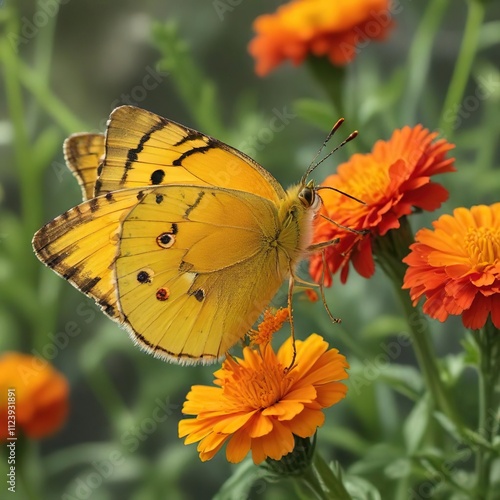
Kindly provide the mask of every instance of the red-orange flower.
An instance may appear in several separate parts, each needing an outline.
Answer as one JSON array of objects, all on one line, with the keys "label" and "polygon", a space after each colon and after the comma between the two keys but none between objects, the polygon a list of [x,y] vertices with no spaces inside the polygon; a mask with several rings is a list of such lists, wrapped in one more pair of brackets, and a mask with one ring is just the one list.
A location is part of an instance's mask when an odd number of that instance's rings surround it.
[{"label": "red-orange flower", "polygon": [[[317,217],[313,239],[314,243],[339,238],[341,242],[326,249],[327,268],[323,280],[328,287],[332,281],[331,274],[341,269],[341,281],[346,282],[350,261],[359,274],[367,278],[374,273],[374,264],[372,250],[372,241],[374,237],[385,235],[389,230],[399,228],[400,218],[411,213],[414,207],[430,211],[437,209],[448,198],[448,193],[444,187],[431,181],[431,175],[454,171],[453,158],[447,159],[445,154],[454,147],[443,139],[434,141],[438,133],[431,133],[420,125],[413,128],[407,127],[395,131],[389,141],[378,141],[370,154],[354,154],[349,161],[339,166],[336,174],[329,176],[321,185],[333,187],[362,200],[364,204],[331,190],[326,189],[319,191],[323,202],[323,213],[337,223],[357,231],[367,231],[365,236],[341,228],[321,217]],[[316,281],[320,281],[323,271],[322,254],[316,254],[311,258],[310,271]]]},{"label": "red-orange flower", "polygon": [[41,438],[53,433],[60,428],[66,419],[68,411],[68,397],[69,389],[67,380],[46,361],[32,356],[13,352],[3,354],[0,361],[0,439],[4,440],[8,437],[16,437],[21,431],[30,438]]},{"label": "red-orange flower", "polygon": [[309,53],[318,56],[327,56],[334,65],[343,65],[353,60],[360,47],[365,45],[369,40],[384,38],[393,23],[389,8],[390,4],[389,0],[296,0],[280,7],[274,14],[262,15],[255,20],[254,26],[257,36],[249,43],[249,50],[256,60],[256,73],[262,77],[283,61],[289,59],[296,65],[302,62]]},{"label": "red-orange flower", "polygon": [[434,230],[422,229],[416,233],[416,243],[410,246],[411,252],[404,260],[409,266],[405,276],[403,288],[409,288],[411,297],[415,305],[423,295],[426,299],[423,308],[423,312],[443,322],[450,315],[461,315],[463,323],[467,328],[478,329],[484,326],[489,315],[496,328],[500,328],[500,202],[490,206],[481,205],[470,208],[456,208],[452,215],[443,215],[437,221],[433,222]]},{"label": "red-orange flower", "polygon": [[292,344],[289,338],[275,354],[270,344],[261,345],[257,351],[246,347],[243,352],[243,359],[228,357],[224,362],[221,369],[214,373],[217,387],[193,386],[183,407],[183,413],[197,417],[183,420],[179,424],[179,437],[186,437],[185,444],[200,441],[197,448],[202,461],[210,460],[227,441],[226,456],[228,461],[234,463],[241,462],[251,449],[253,461],[257,464],[269,457],[277,461],[294,449],[294,435],[304,438],[311,437],[324,422],[323,409],[333,405],[345,397],[347,387],[339,381],[347,378],[346,369],[348,365],[344,357],[335,349],[328,349],[328,344],[318,334],[313,334],[304,341],[296,341],[297,353],[293,369],[287,370],[292,358]]}]

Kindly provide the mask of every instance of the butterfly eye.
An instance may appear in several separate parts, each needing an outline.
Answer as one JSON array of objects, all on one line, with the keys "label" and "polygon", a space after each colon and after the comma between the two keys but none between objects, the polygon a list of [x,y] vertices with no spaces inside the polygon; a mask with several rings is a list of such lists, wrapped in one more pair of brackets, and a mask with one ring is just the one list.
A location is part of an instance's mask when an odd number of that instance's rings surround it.
[{"label": "butterfly eye", "polygon": [[316,200],[316,194],[314,189],[308,186],[305,186],[300,192],[298,196],[303,205],[307,208],[313,206]]}]

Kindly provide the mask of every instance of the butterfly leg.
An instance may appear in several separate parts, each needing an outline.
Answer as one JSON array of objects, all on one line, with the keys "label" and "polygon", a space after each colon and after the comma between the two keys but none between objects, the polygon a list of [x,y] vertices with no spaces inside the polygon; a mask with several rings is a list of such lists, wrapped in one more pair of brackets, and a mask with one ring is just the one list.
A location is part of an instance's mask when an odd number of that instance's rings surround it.
[{"label": "butterfly leg", "polygon": [[339,243],[340,242],[340,238],[336,238],[329,240],[309,245],[306,250],[309,253],[314,253],[321,250],[325,248]]},{"label": "butterfly leg", "polygon": [[365,229],[359,230],[348,227],[343,225],[339,223],[327,216],[323,214],[319,214],[320,216],[329,222],[341,229],[348,231],[357,235],[361,235],[363,236],[369,233],[369,230]]},{"label": "butterfly leg", "polygon": [[295,331],[294,329],[293,312],[292,304],[293,290],[295,278],[292,268],[290,269],[291,273],[290,274],[288,292],[288,307],[290,323],[290,329],[292,341],[292,359],[290,365],[286,368],[286,372],[288,372],[292,369],[295,362],[296,356]]},{"label": "butterfly leg", "polygon": [[324,281],[326,266],[327,266],[325,249],[324,248],[321,250],[322,256],[322,270],[321,279],[319,285],[320,294],[322,302],[329,317],[332,323],[341,323],[341,318],[335,318],[332,314],[327,304],[324,289]]}]

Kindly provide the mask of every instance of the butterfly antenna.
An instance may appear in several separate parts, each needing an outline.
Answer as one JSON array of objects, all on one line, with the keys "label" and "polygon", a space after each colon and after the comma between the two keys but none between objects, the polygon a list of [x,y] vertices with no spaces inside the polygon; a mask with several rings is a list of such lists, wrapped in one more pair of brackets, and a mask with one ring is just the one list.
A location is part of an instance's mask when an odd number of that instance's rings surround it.
[{"label": "butterfly antenna", "polygon": [[335,133],[340,127],[344,123],[344,118],[340,118],[334,125],[330,132],[329,132],[321,146],[312,160],[308,168],[303,176],[301,180],[301,184],[305,184],[307,178],[317,165],[314,163],[327,144]]},{"label": "butterfly antenna", "polygon": [[345,119],[341,118],[337,122],[332,129],[328,135],[321,148],[315,156],[311,164],[302,178],[300,183],[305,184],[308,176],[320,165],[336,152],[358,136],[358,131],[356,130],[354,131],[328,154],[318,162],[314,163],[319,154],[336,131],[342,124]]},{"label": "butterfly antenna", "polygon": [[363,201],[339,189],[329,186],[320,186],[316,188],[315,187],[316,191],[323,190],[325,189],[334,191],[339,193],[363,205],[367,204]]}]

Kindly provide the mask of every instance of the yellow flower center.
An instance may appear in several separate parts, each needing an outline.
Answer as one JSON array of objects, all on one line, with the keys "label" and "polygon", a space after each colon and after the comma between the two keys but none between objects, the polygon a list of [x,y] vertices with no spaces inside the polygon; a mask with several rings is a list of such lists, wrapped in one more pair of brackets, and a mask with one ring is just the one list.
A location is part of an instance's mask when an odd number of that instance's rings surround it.
[{"label": "yellow flower center", "polygon": [[285,370],[283,366],[279,365],[263,365],[257,368],[255,366],[247,368],[240,366],[234,373],[231,382],[224,385],[224,393],[227,398],[232,401],[235,406],[240,408],[261,409],[268,408],[280,400],[286,393],[292,382],[292,378]]},{"label": "yellow flower center", "polygon": [[489,265],[495,264],[500,258],[500,229],[492,227],[480,227],[478,228],[469,228],[469,229],[465,237],[465,247],[471,262],[476,269],[483,269]]},{"label": "yellow flower center", "polygon": [[[345,186],[341,187],[344,191],[368,204],[373,201],[377,201],[382,198],[382,194],[387,192],[387,188],[390,180],[387,170],[380,165],[367,169],[355,173],[350,177]],[[359,203],[346,197],[343,197],[347,203],[359,206]]]}]

